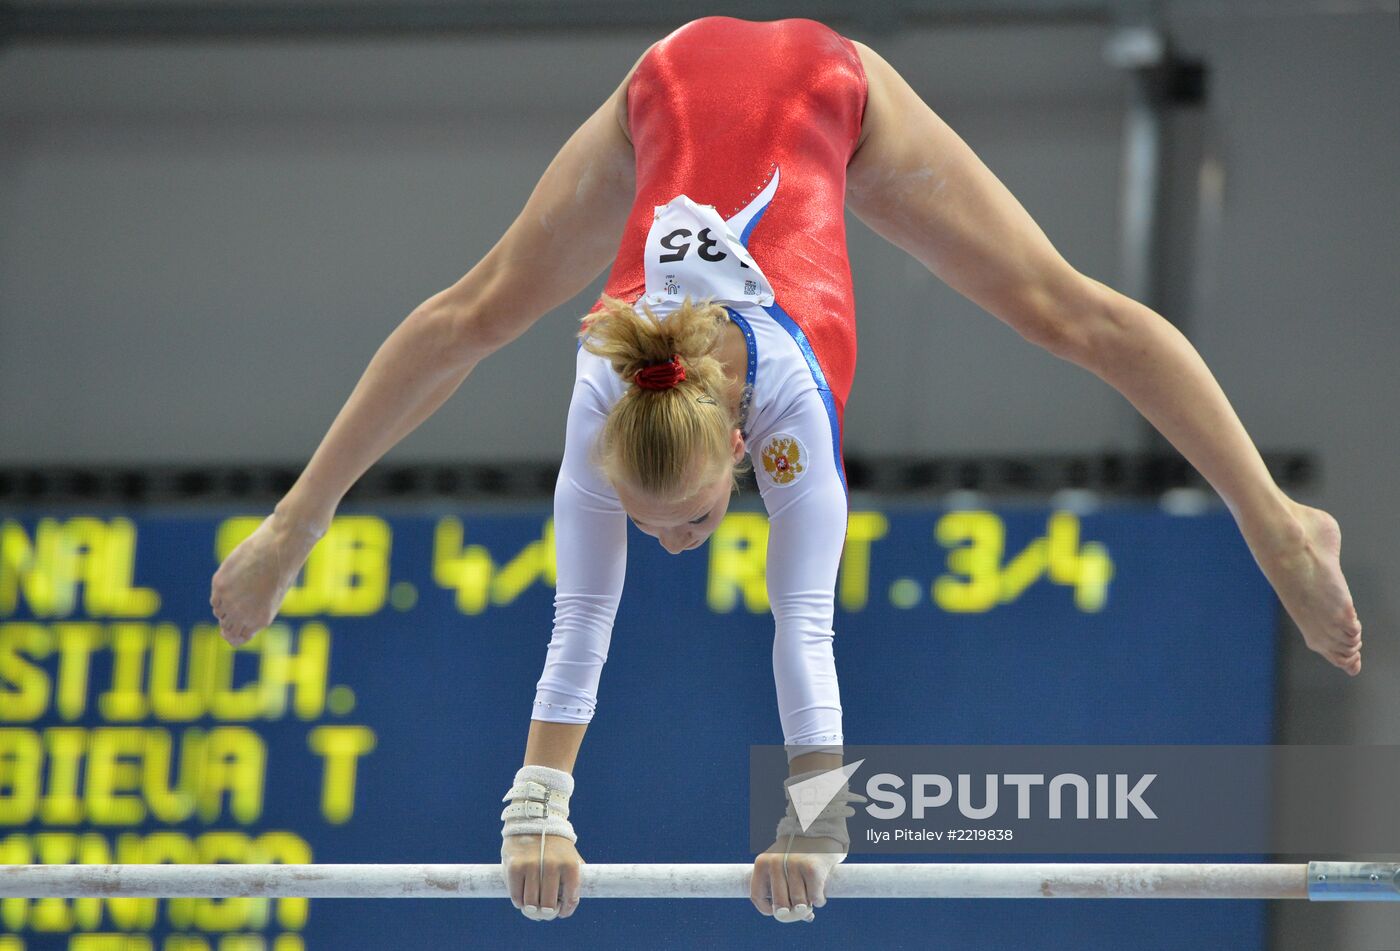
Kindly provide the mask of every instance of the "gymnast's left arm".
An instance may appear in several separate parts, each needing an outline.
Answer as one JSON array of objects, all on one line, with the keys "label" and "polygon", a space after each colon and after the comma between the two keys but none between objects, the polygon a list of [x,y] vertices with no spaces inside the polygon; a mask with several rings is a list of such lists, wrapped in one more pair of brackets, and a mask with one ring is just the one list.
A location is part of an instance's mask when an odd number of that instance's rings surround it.
[{"label": "gymnast's left arm", "polygon": [[1340,529],[1329,513],[1294,502],[1277,486],[1214,376],[1186,337],[1152,309],[1075,270],[1062,257],[1014,196],[887,62],[863,44],[856,44],[869,80],[862,134],[847,168],[847,206],[875,232],[911,254],[942,280],[1039,346],[1096,374],[1130,401],[1213,486],[1233,514],[1255,558],[1311,649],[1354,676],[1361,670],[1361,624],[1340,565]]},{"label": "gymnast's left arm", "polygon": [[835,590],[848,519],[848,500],[838,461],[834,426],[817,389],[804,392],[767,433],[753,434],[753,457],[757,463],[768,438],[790,439],[797,451],[792,479],[774,480],[761,465],[756,475],[771,525],[767,549],[766,584],[775,625],[772,655],[773,673],[789,771],[782,793],[787,801],[786,813],[776,829],[774,843],[756,858],[750,882],[750,900],[761,913],[784,923],[813,919],[815,909],[824,906],[826,882],[833,867],[843,861],[850,846],[845,819],[854,813],[848,803],[864,799],[843,789],[814,820],[799,824],[787,787],[842,765],[842,711],[834,648]]}]

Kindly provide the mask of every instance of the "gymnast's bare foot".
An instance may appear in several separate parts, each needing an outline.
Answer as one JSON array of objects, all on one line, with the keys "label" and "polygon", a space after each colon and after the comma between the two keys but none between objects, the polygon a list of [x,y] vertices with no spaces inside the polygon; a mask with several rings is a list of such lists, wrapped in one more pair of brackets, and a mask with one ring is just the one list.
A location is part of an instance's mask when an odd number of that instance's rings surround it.
[{"label": "gymnast's bare foot", "polygon": [[1361,667],[1361,624],[1340,565],[1341,534],[1337,521],[1325,511],[1287,500],[1295,525],[1281,535],[1273,535],[1267,540],[1246,538],[1258,563],[1301,632],[1307,645],[1352,676],[1359,674]]}]

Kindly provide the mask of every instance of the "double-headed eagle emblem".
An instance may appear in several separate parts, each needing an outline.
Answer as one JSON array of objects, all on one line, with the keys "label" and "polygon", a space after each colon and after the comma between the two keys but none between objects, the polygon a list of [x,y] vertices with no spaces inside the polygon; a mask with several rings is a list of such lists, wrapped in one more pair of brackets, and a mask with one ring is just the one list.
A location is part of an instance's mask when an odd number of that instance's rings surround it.
[{"label": "double-headed eagle emblem", "polygon": [[805,470],[805,464],[802,459],[802,445],[795,437],[783,435],[775,435],[768,440],[761,452],[762,466],[769,477],[776,485],[786,485],[795,481]]}]

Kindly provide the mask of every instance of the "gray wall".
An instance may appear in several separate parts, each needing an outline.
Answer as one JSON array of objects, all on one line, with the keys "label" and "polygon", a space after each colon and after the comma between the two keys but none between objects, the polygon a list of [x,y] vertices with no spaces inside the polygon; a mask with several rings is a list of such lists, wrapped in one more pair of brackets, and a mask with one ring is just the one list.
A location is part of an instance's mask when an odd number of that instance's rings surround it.
[{"label": "gray wall", "polygon": [[[613,87],[653,33],[439,42],[21,47],[0,51],[0,463],[302,460],[308,456],[379,342],[410,308],[470,267],[510,223],[557,146]],[[1308,15],[1212,17],[1201,3],[1171,20],[1179,43],[1212,65],[1212,102],[1196,128],[1224,175],[1219,221],[1194,244],[1206,281],[1197,299],[1177,288],[1181,319],[1261,446],[1313,450],[1324,462],[1324,484],[1306,500],[1338,515],[1345,534],[1344,560],[1367,632],[1366,671],[1351,682],[1286,636],[1280,703],[1287,742],[1400,742],[1400,594],[1396,493],[1400,274],[1400,121],[1393,101],[1400,74],[1393,14]],[[1068,451],[1141,446],[1141,422],[1124,400],[1097,380],[1030,347],[851,219],[850,241],[861,323],[861,366],[847,420],[850,451]],[[1117,276],[1116,223],[1124,78],[1102,64],[1103,28],[1060,27],[921,30],[865,39],[887,56],[1013,190],[1074,265],[1111,285]],[[398,460],[557,456],[572,373],[571,324],[602,287],[600,282],[482,367],[452,402],[390,455]],[[1287,906],[1275,917],[1279,947],[1382,947],[1400,933],[1396,910]],[[1192,221],[1194,209],[1173,207],[1173,220]]]},{"label": "gray wall", "polygon": [[[1260,445],[1308,447],[1322,460],[1323,485],[1305,501],[1331,510],[1343,527],[1343,564],[1365,628],[1365,669],[1352,681],[1306,651],[1291,627],[1286,638],[1280,695],[1283,741],[1293,743],[1400,743],[1400,547],[1395,533],[1400,507],[1392,474],[1400,470],[1400,385],[1395,368],[1400,355],[1400,118],[1394,99],[1400,84],[1400,38],[1395,15],[1235,20],[1181,20],[1176,31],[1182,42],[1205,56],[1217,70],[1211,127],[1227,175],[1221,231],[1212,246],[1213,275],[1202,312],[1191,319],[1191,336]],[[1279,948],[1378,948],[1395,946],[1400,937],[1400,907],[1280,906],[1274,920]]]}]

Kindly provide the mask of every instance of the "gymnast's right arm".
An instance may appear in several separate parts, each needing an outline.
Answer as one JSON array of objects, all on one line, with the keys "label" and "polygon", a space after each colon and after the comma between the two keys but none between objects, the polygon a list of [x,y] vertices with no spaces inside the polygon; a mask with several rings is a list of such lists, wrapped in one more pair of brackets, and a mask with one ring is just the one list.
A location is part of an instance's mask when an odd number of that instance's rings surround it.
[{"label": "gymnast's right arm", "polygon": [[487,255],[457,282],[418,305],[383,342],[298,480],[258,529],[226,558],[212,579],[210,602],[224,638],[236,646],[270,623],[314,544],[327,529],[341,498],[364,472],[447,400],[480,360],[522,334],[538,318],[583,291],[615,255],[635,194],[635,156],[624,130],[627,79],[574,133],[548,166],[516,220]]},{"label": "gymnast's right arm", "polygon": [[[554,529],[557,567],[554,624],[542,675],[537,686],[524,760],[507,795],[514,803],[503,813],[502,866],[512,902],[527,917],[540,920],[569,917],[578,906],[581,858],[575,844],[578,839],[568,818],[575,759],[597,701],[598,686],[625,577],[627,541],[626,515],[609,482],[590,461],[590,452],[608,414],[611,369],[603,359],[580,348],[576,358],[578,370],[568,416],[564,453],[554,497]],[[515,816],[523,810],[533,810],[527,820]],[[521,789],[533,790],[532,798],[517,795]]]}]

